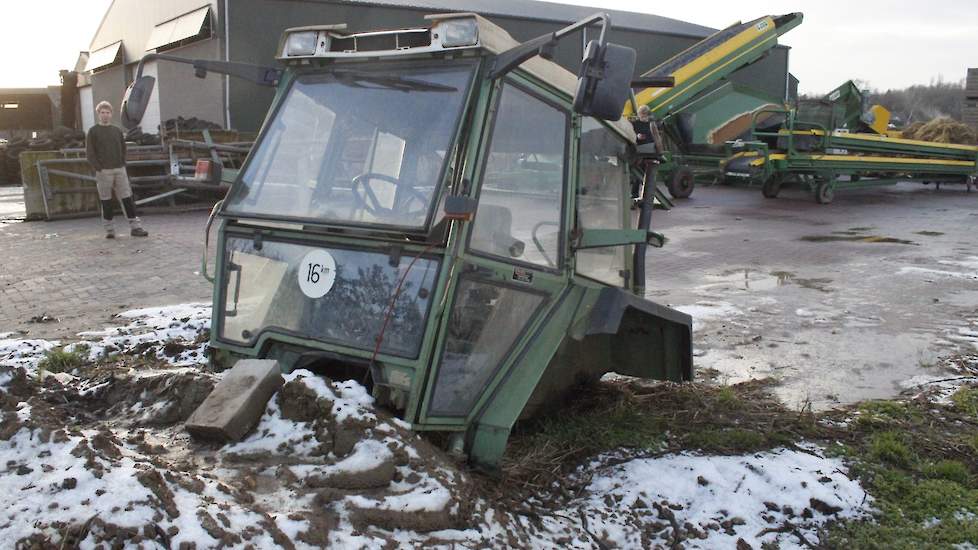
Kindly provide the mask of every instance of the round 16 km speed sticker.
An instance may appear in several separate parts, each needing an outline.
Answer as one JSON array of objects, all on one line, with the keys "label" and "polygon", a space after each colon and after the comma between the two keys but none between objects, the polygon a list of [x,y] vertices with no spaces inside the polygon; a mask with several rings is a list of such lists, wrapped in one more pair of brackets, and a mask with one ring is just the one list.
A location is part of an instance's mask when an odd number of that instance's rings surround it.
[{"label": "round 16 km speed sticker", "polygon": [[305,295],[310,298],[320,298],[329,292],[334,285],[336,273],[335,260],[329,252],[317,249],[307,253],[300,262],[297,275],[300,288]]}]

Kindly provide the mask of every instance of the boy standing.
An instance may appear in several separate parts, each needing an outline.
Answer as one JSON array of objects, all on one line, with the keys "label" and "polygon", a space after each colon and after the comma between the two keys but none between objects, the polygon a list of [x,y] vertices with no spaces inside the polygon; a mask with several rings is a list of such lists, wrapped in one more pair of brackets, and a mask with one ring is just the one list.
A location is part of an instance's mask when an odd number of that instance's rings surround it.
[{"label": "boy standing", "polygon": [[111,124],[113,109],[109,102],[101,101],[96,108],[99,123],[89,129],[86,138],[87,160],[95,171],[97,189],[102,208],[102,217],[106,233],[105,237],[109,239],[115,238],[113,223],[113,190],[117,198],[121,200],[129,223],[131,236],[144,237],[149,235],[141,226],[141,222],[137,215],[125,166],[126,156],[126,145],[124,136],[121,130]]}]

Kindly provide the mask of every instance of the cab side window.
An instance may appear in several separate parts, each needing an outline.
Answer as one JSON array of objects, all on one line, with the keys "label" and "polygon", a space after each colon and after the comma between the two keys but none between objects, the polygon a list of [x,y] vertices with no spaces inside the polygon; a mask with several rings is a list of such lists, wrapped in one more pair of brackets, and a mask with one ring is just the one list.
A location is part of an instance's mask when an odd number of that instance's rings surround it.
[{"label": "cab side window", "polygon": [[[595,119],[587,117],[582,120],[579,154],[579,175],[580,183],[577,199],[577,226],[582,229],[626,229],[628,219],[625,207],[629,193],[629,175],[626,160],[627,144],[622,138]],[[576,252],[576,270],[578,274],[621,288],[626,282],[622,274],[626,268],[627,246],[608,247],[580,250]]]},{"label": "cab side window", "polygon": [[480,204],[474,223],[470,246],[473,250],[517,262],[533,264],[547,268],[557,268],[561,261],[561,224],[566,172],[566,153],[569,124],[568,113],[537,98],[511,84],[505,84],[499,103],[480,190]]}]

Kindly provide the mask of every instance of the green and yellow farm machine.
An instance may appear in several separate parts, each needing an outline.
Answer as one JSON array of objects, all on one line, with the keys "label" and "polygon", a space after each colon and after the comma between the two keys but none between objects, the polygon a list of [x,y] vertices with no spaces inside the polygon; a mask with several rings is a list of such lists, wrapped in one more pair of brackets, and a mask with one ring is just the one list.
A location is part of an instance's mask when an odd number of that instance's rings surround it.
[{"label": "green and yellow farm machine", "polygon": [[[644,78],[673,78],[674,85],[666,87],[648,87],[636,92],[636,104],[648,106],[652,117],[657,123],[663,144],[663,152],[659,174],[673,198],[687,198],[693,193],[695,179],[699,176],[721,177],[720,165],[725,156],[724,143],[711,144],[694,143],[693,126],[718,126],[764,103],[752,96],[740,97],[732,92],[735,87],[724,79],[735,71],[759,60],[777,45],[780,36],[801,24],[803,16],[800,12],[777,16],[766,16],[744,23],[736,23],[711,35],[646,72]],[[630,103],[625,109],[625,116],[635,115]],[[715,120],[696,120],[697,117],[705,118],[712,114]],[[773,100],[780,104],[783,99]]]},{"label": "green and yellow farm machine", "polygon": [[[306,368],[330,377],[364,380],[379,403],[397,411],[415,430],[449,432],[449,444],[483,466],[497,465],[516,420],[550,406],[574,384],[612,371],[636,377],[680,381],[693,378],[690,316],[642,298],[646,247],[663,245],[663,237],[650,230],[653,186],[647,185],[638,224],[630,216],[629,170],[639,156],[632,127],[621,115],[633,85],[635,51],[605,41],[608,16],[599,14],[558,31],[520,44],[494,24],[474,14],[428,15],[429,26],[358,33],[337,25],[288,29],[281,40],[276,68],[155,56],[194,64],[199,75],[208,71],[232,74],[277,90],[255,145],[213,217],[218,221],[211,346],[223,359],[273,358],[286,370]],[[549,59],[561,37],[600,23],[600,38],[589,43],[577,76]],[[138,121],[154,82],[140,73],[127,94],[125,118]],[[655,154],[646,177],[654,178]]]},{"label": "green and yellow farm machine", "polygon": [[917,181],[939,185],[947,183],[964,184],[970,192],[978,173],[978,146],[940,143],[892,137],[887,131],[889,113],[879,105],[867,108],[863,95],[850,80],[822,99],[801,101],[796,108],[766,108],[755,113],[751,128],[751,139],[729,143],[728,148],[729,158],[723,163],[727,180],[760,184],[764,197],[776,198],[786,182],[808,186],[819,204],[832,202],[836,190],[892,185],[902,181]]}]

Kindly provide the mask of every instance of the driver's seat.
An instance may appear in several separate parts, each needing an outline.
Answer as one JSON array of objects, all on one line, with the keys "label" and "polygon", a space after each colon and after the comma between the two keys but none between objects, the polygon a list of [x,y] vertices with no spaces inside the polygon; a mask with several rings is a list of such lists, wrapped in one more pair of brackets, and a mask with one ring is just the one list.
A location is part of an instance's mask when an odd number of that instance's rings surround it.
[{"label": "driver's seat", "polygon": [[488,204],[479,204],[470,245],[476,249],[488,252],[495,255],[506,257],[521,257],[524,249],[524,242],[512,236],[512,214],[509,208],[503,206]]}]

